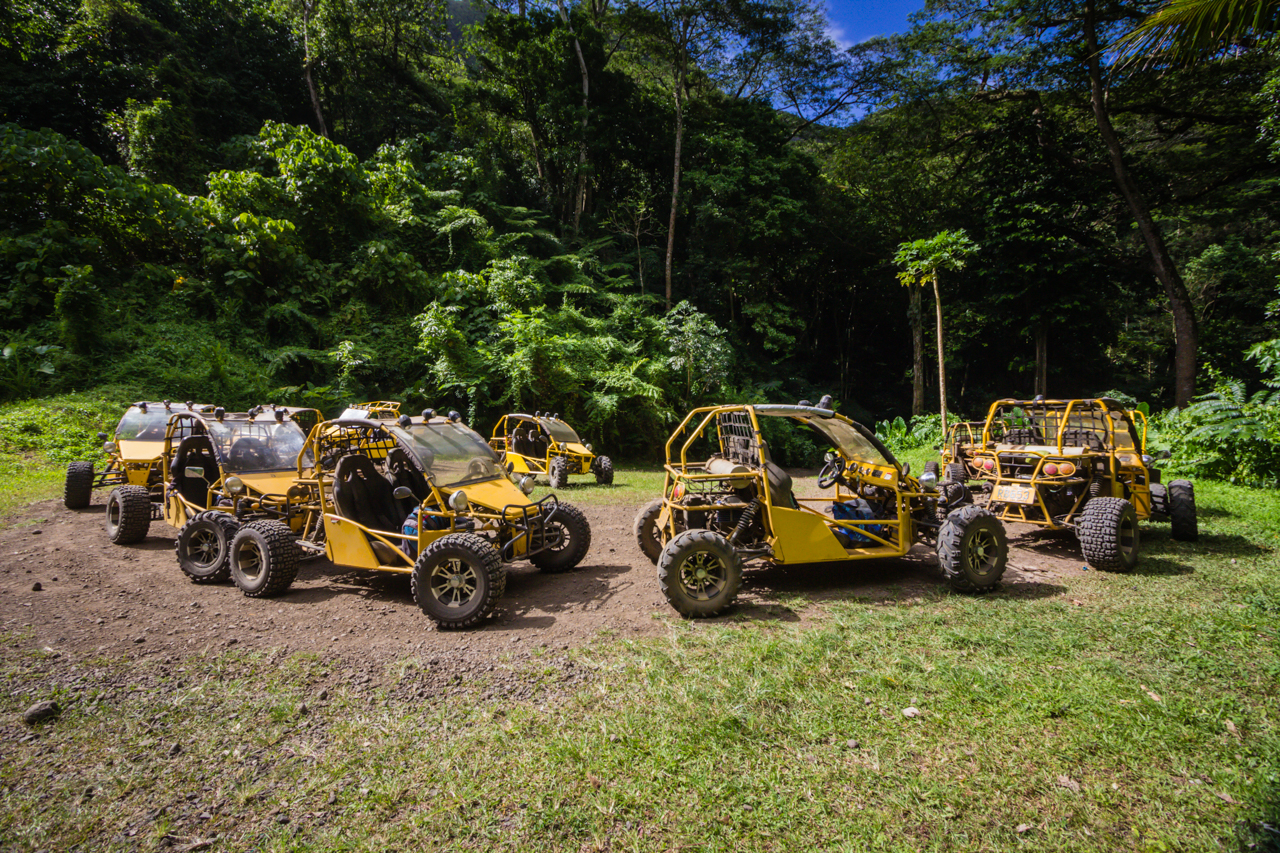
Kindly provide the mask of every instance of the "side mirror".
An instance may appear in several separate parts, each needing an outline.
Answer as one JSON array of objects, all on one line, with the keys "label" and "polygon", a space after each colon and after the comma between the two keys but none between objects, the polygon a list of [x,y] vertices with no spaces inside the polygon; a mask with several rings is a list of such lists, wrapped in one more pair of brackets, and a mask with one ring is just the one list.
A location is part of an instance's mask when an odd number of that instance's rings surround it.
[{"label": "side mirror", "polygon": [[105,441],[108,437],[107,433],[103,432],[98,432],[97,435],[98,440]]},{"label": "side mirror", "polygon": [[1170,450],[1166,449],[1160,454],[1158,458],[1165,460],[1169,459],[1172,455]]},{"label": "side mirror", "polygon": [[902,475],[907,477],[910,473],[911,467],[909,462],[904,462],[902,465]]},{"label": "side mirror", "polygon": [[837,458],[837,454],[835,452],[828,450],[824,455],[824,462],[829,463],[833,461]]},{"label": "side mirror", "polygon": [[393,489],[393,497],[398,500],[409,499],[415,498],[413,492],[408,487],[400,486]]},{"label": "side mirror", "polygon": [[184,468],[184,477],[203,480],[205,477],[205,472],[202,466],[189,466]]}]

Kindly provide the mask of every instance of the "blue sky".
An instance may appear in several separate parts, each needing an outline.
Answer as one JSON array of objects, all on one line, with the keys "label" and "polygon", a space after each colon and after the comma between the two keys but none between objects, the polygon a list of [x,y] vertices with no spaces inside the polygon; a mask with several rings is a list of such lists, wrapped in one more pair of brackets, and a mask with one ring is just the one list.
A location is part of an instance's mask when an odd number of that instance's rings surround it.
[{"label": "blue sky", "polygon": [[924,0],[827,0],[831,27],[830,34],[843,48],[872,37],[906,31],[907,26],[907,16],[924,7]]}]

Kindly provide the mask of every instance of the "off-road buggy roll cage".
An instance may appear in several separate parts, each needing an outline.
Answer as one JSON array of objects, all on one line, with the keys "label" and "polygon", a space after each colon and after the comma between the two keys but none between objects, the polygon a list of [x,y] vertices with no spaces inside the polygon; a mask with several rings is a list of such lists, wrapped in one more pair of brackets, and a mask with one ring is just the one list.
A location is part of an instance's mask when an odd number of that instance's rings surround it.
[{"label": "off-road buggy roll cage", "polygon": [[74,461],[68,464],[64,492],[64,505],[76,510],[88,506],[94,489],[126,485],[145,487],[149,491],[151,500],[155,505],[152,517],[159,517],[159,507],[163,500],[162,450],[167,421],[176,411],[211,412],[214,406],[192,402],[178,403],[165,400],[156,402],[142,401],[130,404],[112,434],[98,433],[98,439],[104,442],[103,451],[108,458],[106,466],[99,472],[92,461]]},{"label": "off-road buggy roll cage", "polygon": [[569,475],[594,474],[598,484],[611,484],[613,479],[613,466],[609,457],[595,455],[590,444],[584,443],[574,429],[557,415],[536,412],[535,414],[513,413],[504,415],[494,427],[489,443],[492,448],[502,455],[503,461],[515,474],[546,475],[553,489],[567,486]]},{"label": "off-road buggy roll cage", "polygon": [[[635,531],[642,550],[658,564],[661,585],[671,605],[685,616],[716,615],[733,601],[746,563],[794,564],[902,556],[920,539],[937,543],[940,562],[953,587],[964,590],[986,588],[999,582],[1007,554],[1002,527],[985,511],[965,504],[968,492],[958,485],[938,490],[934,474],[914,479],[869,429],[830,409],[800,405],[733,405],[696,408],[678,426],[666,444],[664,496],[641,509]],[[785,418],[802,426],[832,449],[818,478],[819,488],[835,488],[834,497],[796,497],[791,476],[773,461],[759,422],[762,417]]]},{"label": "off-road buggy roll cage", "polygon": [[1073,529],[1079,534],[1086,561],[1097,568],[1127,570],[1137,563],[1139,539],[1137,521],[1172,519],[1174,539],[1195,539],[1196,529],[1193,487],[1189,481],[1179,480],[1164,486],[1152,457],[1146,454],[1146,416],[1107,397],[1069,400],[999,400],[991,405],[983,429],[980,447],[972,451],[970,469],[989,491],[988,506],[1003,520],[1031,524],[1054,530]]}]

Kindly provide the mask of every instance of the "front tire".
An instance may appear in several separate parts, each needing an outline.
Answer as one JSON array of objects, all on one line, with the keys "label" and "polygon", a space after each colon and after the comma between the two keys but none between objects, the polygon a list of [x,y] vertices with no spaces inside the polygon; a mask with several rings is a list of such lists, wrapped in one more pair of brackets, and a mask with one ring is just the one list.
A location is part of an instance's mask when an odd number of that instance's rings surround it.
[{"label": "front tire", "polygon": [[663,550],[658,561],[658,571],[660,587],[669,604],[685,618],[706,618],[718,615],[734,603],[742,582],[743,566],[740,557],[725,537],[710,530],[697,529],[684,531],[672,539]]},{"label": "front tire", "polygon": [[968,470],[965,464],[960,462],[948,463],[945,470],[945,481],[963,484],[967,483],[968,479]]},{"label": "front tire", "polygon": [[296,578],[299,566],[300,550],[290,528],[282,522],[272,519],[246,522],[233,537],[230,547],[230,572],[235,585],[249,598],[270,598],[284,593]]},{"label": "front tire", "polygon": [[492,612],[506,585],[506,574],[498,552],[489,541],[475,534],[460,533],[446,535],[428,545],[418,557],[411,578],[412,594],[420,609],[442,629],[461,629],[477,624]]},{"label": "front tire", "polygon": [[1139,550],[1139,534],[1136,510],[1127,499],[1111,497],[1096,497],[1087,502],[1079,523],[1079,536],[1085,561],[1094,569],[1129,572],[1137,563]]},{"label": "front tire", "polygon": [[78,509],[87,507],[91,500],[94,477],[94,463],[86,461],[74,461],[68,464],[64,489],[64,506],[69,509]]},{"label": "front tire", "polygon": [[550,521],[544,524],[541,536],[534,536],[534,544],[546,542],[548,547],[529,557],[530,562],[545,573],[556,573],[566,571],[578,565],[586,555],[591,542],[591,529],[583,512],[575,506],[565,503],[560,503]]},{"label": "front tire", "polygon": [[1168,486],[1168,501],[1171,524],[1171,536],[1175,541],[1196,541],[1198,537],[1198,523],[1193,484],[1189,481],[1180,479],[1171,482]]},{"label": "front tire", "polygon": [[555,489],[564,488],[568,483],[568,461],[566,457],[553,457],[548,466],[548,477],[550,488]]},{"label": "front tire", "polygon": [[145,486],[125,485],[112,490],[108,497],[106,507],[106,530],[112,542],[119,545],[131,544],[140,541],[146,537],[151,520],[151,504],[149,492]]},{"label": "front tire", "polygon": [[937,477],[939,474],[939,462],[936,460],[929,460],[924,464],[923,473],[927,474],[931,473]]},{"label": "front tire", "polygon": [[597,485],[612,485],[614,478],[614,470],[612,460],[607,456],[599,456],[594,460],[593,469],[595,476]]},{"label": "front tire", "polygon": [[641,507],[633,523],[634,536],[643,554],[656,566],[663,551],[663,544],[661,540],[661,532],[658,527],[657,521],[664,503],[662,499],[656,499]]},{"label": "front tire", "polygon": [[230,554],[232,541],[240,526],[234,517],[228,513],[219,511],[208,511],[195,514],[180,530],[175,542],[175,550],[180,569],[196,584],[222,583],[231,578]]},{"label": "front tire", "polygon": [[1005,528],[993,513],[982,507],[969,505],[951,512],[940,528],[937,539],[937,552],[939,563],[952,590],[967,592],[989,589],[999,583],[1007,566],[1008,546]]}]

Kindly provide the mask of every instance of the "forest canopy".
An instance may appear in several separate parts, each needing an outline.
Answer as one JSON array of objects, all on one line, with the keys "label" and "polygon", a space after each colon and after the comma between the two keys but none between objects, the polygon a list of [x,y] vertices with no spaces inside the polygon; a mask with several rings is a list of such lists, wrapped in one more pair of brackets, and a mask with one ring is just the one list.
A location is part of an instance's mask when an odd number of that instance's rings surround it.
[{"label": "forest canopy", "polygon": [[961,229],[976,247],[964,266],[938,278],[948,410],[977,416],[994,397],[1118,393],[1165,408],[1210,392],[1249,401],[1275,377],[1263,343],[1279,338],[1276,60],[1264,33],[1238,37],[1196,63],[1119,61],[1110,48],[1157,3],[936,0],[903,33],[843,48],[830,39],[823,6],[804,0],[651,0],[616,3],[412,3],[390,0],[13,0],[0,13],[0,392],[7,399],[114,384],[171,399],[203,398],[238,407],[270,400],[332,407],[360,397],[458,409],[480,425],[511,409],[554,410],[639,456],[685,407],[707,400],[837,398],[843,411],[865,420],[939,410],[937,353],[921,343],[933,334],[934,289],[898,283],[899,246]]}]

